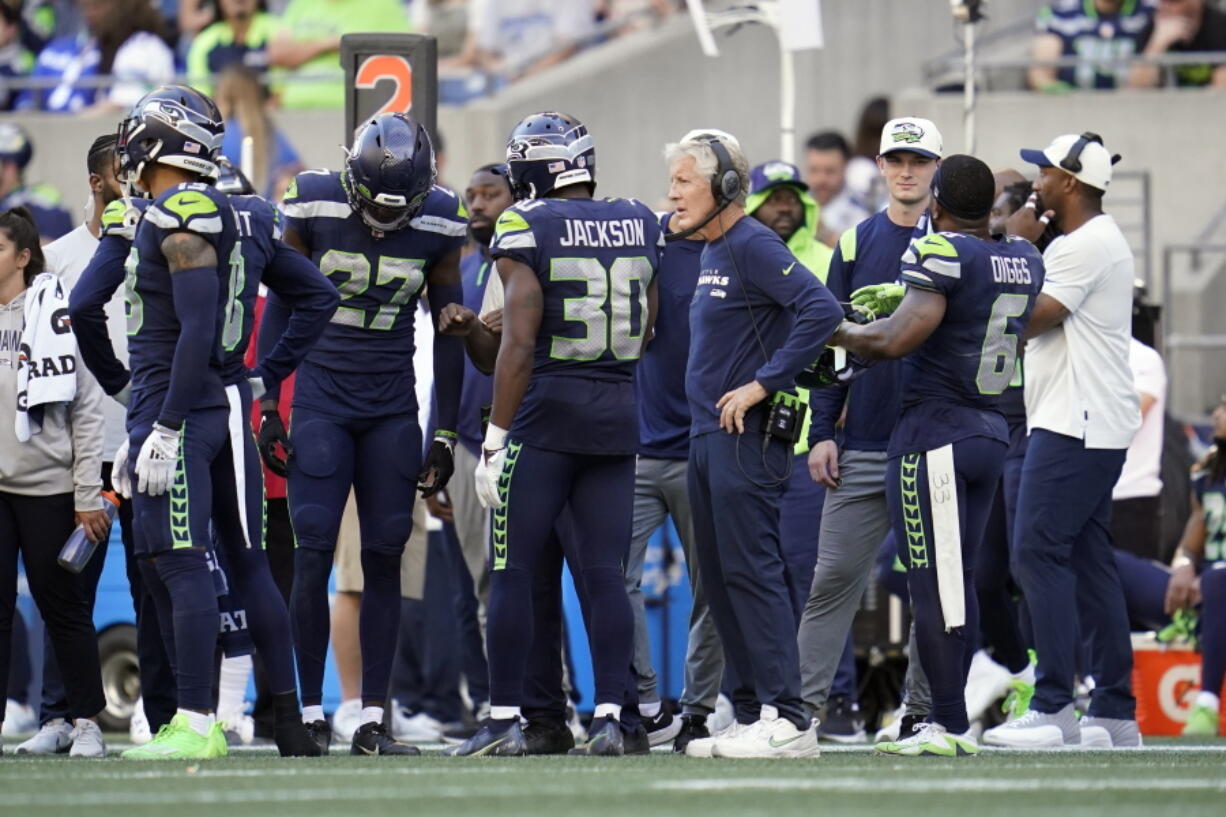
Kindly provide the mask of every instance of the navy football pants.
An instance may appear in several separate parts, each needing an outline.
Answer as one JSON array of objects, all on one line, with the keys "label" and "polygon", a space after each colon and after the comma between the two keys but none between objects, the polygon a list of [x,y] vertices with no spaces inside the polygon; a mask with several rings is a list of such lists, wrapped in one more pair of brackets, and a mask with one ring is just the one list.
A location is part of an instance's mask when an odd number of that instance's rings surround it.
[{"label": "navy football pants", "polygon": [[491,591],[487,628],[487,646],[490,670],[490,701],[492,706],[522,706],[528,657],[533,650],[552,650],[553,636],[534,639],[537,595],[553,612],[557,603],[543,592],[546,579],[556,584],[557,547],[550,547],[559,518],[568,505],[580,535],[570,568],[588,602],[587,626],[593,661],[597,704],[623,704],[630,675],[633,644],[633,618],[624,584],[624,566],[631,535],[634,481],[634,457],[569,454],[545,450],[511,440],[503,473],[506,506],[494,512],[491,539]]},{"label": "navy football pants", "polygon": [[1017,553],[1015,565],[1033,627],[1038,659],[1036,690],[1030,708],[1043,713],[1055,713],[1072,703],[1077,651],[1077,630],[1070,622],[1080,621],[1082,635],[1091,645],[1090,663],[1098,672],[1089,710],[1091,716],[1120,719],[1135,718],[1135,700],[1131,691],[1132,655],[1127,610],[1110,538],[1111,493],[1125,460],[1125,449],[1087,449],[1082,440],[1042,429],[1032,430],[1023,468],[1014,543]]},{"label": "navy football pants", "polygon": [[328,582],[340,524],[351,486],[354,490],[359,518],[364,586],[359,617],[359,636],[363,662],[362,699],[366,705],[379,706],[386,700],[400,620],[400,558],[412,529],[412,510],[422,459],[421,431],[415,415],[405,414],[347,420],[295,405],[292,420],[292,441],[295,449],[288,480],[288,500],[297,546],[291,606],[303,705],[320,705],[329,631]]},{"label": "navy football pants", "polygon": [[739,682],[733,693],[738,719],[745,723],[757,705],[771,705],[801,730],[810,726],[800,699],[800,676],[795,620],[780,537],[780,510],[791,453],[783,443],[772,441],[763,455],[762,434],[753,431],[738,436],[716,430],[690,439],[689,492],[701,575],[727,660]]},{"label": "navy football pants", "polygon": [[932,690],[931,720],[961,735],[969,728],[964,695],[967,672],[978,641],[978,608],[974,580],[975,561],[999,481],[1006,444],[986,437],[972,437],[952,444],[953,475],[937,478],[945,483],[938,498],[948,501],[956,497],[962,568],[962,586],[965,615],[964,626],[946,628],[937,573],[937,544],[933,528],[933,499],[929,487],[930,453],[913,453],[889,459],[886,481],[887,503],[896,540],[900,543],[900,555],[906,568],[920,662]]}]

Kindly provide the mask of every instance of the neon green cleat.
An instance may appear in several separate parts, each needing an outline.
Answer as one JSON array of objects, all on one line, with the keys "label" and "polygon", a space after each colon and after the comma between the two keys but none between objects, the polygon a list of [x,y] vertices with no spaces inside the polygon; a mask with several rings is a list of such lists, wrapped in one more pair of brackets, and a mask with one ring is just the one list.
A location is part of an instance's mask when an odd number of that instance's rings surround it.
[{"label": "neon green cleat", "polygon": [[226,723],[219,721],[215,721],[207,736],[208,742],[208,753],[205,757],[213,758],[220,757],[224,757],[228,755],[228,742],[226,738],[225,731]]},{"label": "neon green cleat", "polygon": [[1034,684],[1020,679],[1016,679],[1010,682],[1009,690],[1002,705],[1001,711],[1006,715],[1006,720],[1010,721],[1018,719],[1028,711],[1030,702],[1035,692]]},{"label": "neon green cleat", "polygon": [[956,757],[971,756],[979,753],[980,748],[977,742],[969,735],[954,735],[938,724],[924,723],[910,737],[896,741],[877,743],[874,748],[879,753],[911,757],[929,755],[933,756]]},{"label": "neon green cleat", "polygon": [[1208,707],[1194,704],[1189,711],[1188,718],[1182,731],[1182,736],[1195,737],[1217,737],[1219,733],[1219,713]]},{"label": "neon green cleat", "polygon": [[198,734],[188,725],[186,717],[177,713],[168,724],[163,725],[155,737],[148,744],[131,748],[122,753],[122,758],[140,760],[188,759],[201,759],[224,755],[224,733],[218,731],[223,743],[221,755],[217,754],[217,748],[213,742],[213,731],[216,731],[216,724],[208,736]]}]

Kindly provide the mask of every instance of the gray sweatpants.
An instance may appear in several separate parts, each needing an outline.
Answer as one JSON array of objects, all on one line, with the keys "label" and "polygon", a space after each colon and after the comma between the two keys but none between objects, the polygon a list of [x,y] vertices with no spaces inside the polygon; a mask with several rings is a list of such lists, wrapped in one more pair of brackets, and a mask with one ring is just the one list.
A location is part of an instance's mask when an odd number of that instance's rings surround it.
[{"label": "gray sweatpants", "polygon": [[[824,708],[852,622],[873,572],[878,550],[890,527],[885,494],[886,452],[843,450],[839,457],[839,474],[843,482],[838,489],[827,491],[821,522],[817,560],[813,581],[799,627],[798,638],[803,700],[809,713],[815,716]],[[927,684],[916,659],[908,673],[908,696],[916,705],[928,699]]]},{"label": "gray sweatpants", "polygon": [[687,493],[687,461],[639,457],[636,464],[635,502],[631,545],[626,568],[626,585],[635,619],[635,641],[633,666],[638,678],[639,703],[652,703],[660,700],[647,632],[644,601],[641,585],[648,540],[670,514],[679,534],[686,559],[693,597],[681,702],[684,713],[708,715],[713,712],[723,676],[724,660],[722,647],[702,589],[694,547],[693,525]]},{"label": "gray sweatpants", "polygon": [[472,579],[478,602],[478,619],[483,642],[485,638],[486,612],[489,598],[488,537],[489,512],[480,505],[472,475],[477,465],[477,458],[462,444],[458,444],[454,451],[455,470],[446,490],[453,507],[453,523],[460,545],[463,559]]}]

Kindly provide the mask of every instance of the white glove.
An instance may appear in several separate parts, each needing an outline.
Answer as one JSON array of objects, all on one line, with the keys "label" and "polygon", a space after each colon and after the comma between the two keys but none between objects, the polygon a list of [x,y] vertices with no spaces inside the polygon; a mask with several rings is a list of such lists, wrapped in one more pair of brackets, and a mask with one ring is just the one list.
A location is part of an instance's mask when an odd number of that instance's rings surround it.
[{"label": "white glove", "polygon": [[249,376],[248,382],[252,395],[252,400],[257,401],[266,394],[267,388],[264,379],[259,376]]},{"label": "white glove", "polygon": [[126,498],[132,498],[132,488],[128,469],[129,449],[129,441],[126,435],[115,455],[112,465],[111,478],[112,487],[119,496]]},{"label": "white glove", "polygon": [[483,507],[495,509],[505,506],[505,499],[499,491],[499,483],[506,457],[506,430],[490,423],[474,474],[478,499]]},{"label": "white glove", "polygon": [[179,454],[181,430],[175,430],[155,423],[141,448],[134,468],[138,479],[137,490],[150,496],[160,496],[168,490],[173,480]]}]

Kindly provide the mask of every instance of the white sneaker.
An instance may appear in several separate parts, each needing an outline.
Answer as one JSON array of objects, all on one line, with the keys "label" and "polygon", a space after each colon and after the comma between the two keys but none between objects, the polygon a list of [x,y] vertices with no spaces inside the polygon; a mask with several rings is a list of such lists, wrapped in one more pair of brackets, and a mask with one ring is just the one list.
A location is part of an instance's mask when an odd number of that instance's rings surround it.
[{"label": "white sneaker", "polygon": [[143,697],[135,703],[129,725],[129,736],[132,743],[137,746],[145,745],[151,741],[153,736],[143,706]]},{"label": "white sneaker", "polygon": [[0,728],[0,736],[7,737],[12,737],[34,733],[39,730],[38,715],[36,710],[27,704],[23,704],[13,699],[7,699],[3,722]]},{"label": "white sneaker", "polygon": [[769,718],[764,717],[738,735],[717,740],[711,751],[714,757],[731,758],[799,758],[820,757],[817,736],[817,722],[812,720],[807,729],[801,730],[786,718],[778,717]]},{"label": "white sneaker", "polygon": [[43,755],[62,754],[68,752],[73,743],[73,727],[63,719],[58,718],[50,721],[46,724],[34,735],[16,747],[16,754]]},{"label": "white sneaker", "polygon": [[250,745],[254,739],[254,730],[255,726],[253,718],[247,714],[240,711],[226,714],[218,713],[217,720],[224,724],[223,729],[228,746],[243,745]]},{"label": "white sneaker", "polygon": [[395,740],[412,743],[442,743],[443,724],[424,711],[409,716],[407,711],[398,706],[393,709],[392,716],[392,733]]},{"label": "white sneaker", "polygon": [[755,724],[742,724],[734,720],[722,729],[711,733],[710,737],[691,740],[686,746],[685,753],[688,757],[713,758],[713,748],[716,742],[720,740],[735,737],[744,731],[751,728]]},{"label": "white sneaker", "polygon": [[[350,743],[355,732],[361,724],[362,700],[358,699],[349,699],[342,702],[332,716],[332,728],[334,739],[344,743]],[[393,708],[393,719],[397,710]]]},{"label": "white sneaker", "polygon": [[71,732],[72,747],[69,753],[71,757],[103,758],[108,754],[101,730],[97,723],[90,720],[82,719],[77,722],[77,726]]},{"label": "white sneaker", "polygon": [[734,707],[730,699],[725,695],[721,693],[717,698],[714,711],[707,719],[707,725],[712,735],[722,731],[736,721]]},{"label": "white sneaker", "polygon": [[965,692],[966,707],[969,720],[974,721],[978,719],[998,700],[1008,693],[1013,676],[1006,668],[995,661],[983,650],[979,650],[974,655],[969,669]]},{"label": "white sneaker", "polygon": [[588,732],[584,727],[573,705],[567,704],[567,726],[573,736],[577,746],[584,744],[588,741]]},{"label": "white sneaker", "polygon": [[1020,718],[986,731],[983,735],[984,744],[1004,747],[1033,749],[1062,747],[1081,744],[1081,734],[1072,703],[1057,713],[1048,714],[1030,710]]},{"label": "white sneaker", "polygon": [[904,702],[891,712],[882,718],[884,725],[875,733],[875,742],[881,742],[896,741],[899,739],[902,720],[906,713],[906,704]]}]

